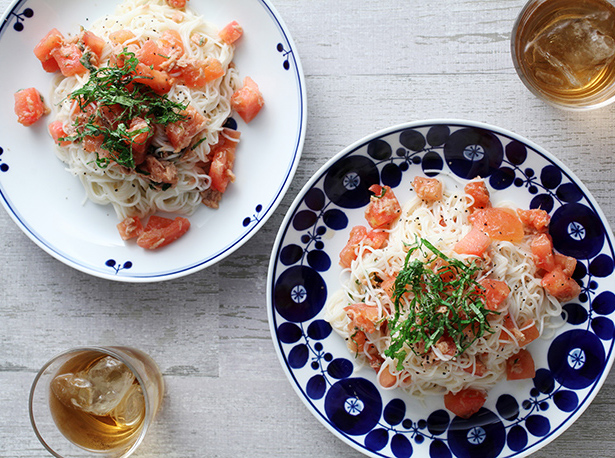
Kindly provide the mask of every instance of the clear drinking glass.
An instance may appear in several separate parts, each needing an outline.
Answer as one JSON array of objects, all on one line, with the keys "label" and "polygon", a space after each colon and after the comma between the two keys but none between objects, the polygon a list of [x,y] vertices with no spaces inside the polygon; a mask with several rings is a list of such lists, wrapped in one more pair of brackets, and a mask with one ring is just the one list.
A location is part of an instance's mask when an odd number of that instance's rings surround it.
[{"label": "clear drinking glass", "polygon": [[511,37],[511,50],[514,67],[523,82],[534,95],[558,107],[573,110],[585,110],[602,107],[615,101],[615,7],[611,1],[603,0],[530,0],[521,11],[514,25]]},{"label": "clear drinking glass", "polygon": [[30,418],[35,433],[41,442],[52,455],[59,458],[70,458],[94,456],[108,458],[124,458],[130,456],[142,442],[160,406],[164,392],[164,384],[161,372],[155,362],[146,354],[136,349],[127,347],[82,347],[72,349],[54,357],[44,365],[35,378],[30,392],[29,405]]}]

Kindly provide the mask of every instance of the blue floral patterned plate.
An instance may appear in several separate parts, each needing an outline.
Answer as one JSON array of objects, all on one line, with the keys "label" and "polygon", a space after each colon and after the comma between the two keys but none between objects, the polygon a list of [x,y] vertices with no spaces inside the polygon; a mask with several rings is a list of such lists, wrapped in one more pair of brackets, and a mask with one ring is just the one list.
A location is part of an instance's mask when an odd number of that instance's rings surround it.
[{"label": "blue floral patterned plate", "polygon": [[18,226],[40,247],[65,264],[92,275],[112,280],[136,282],[150,282],[180,277],[212,265],[237,249],[259,230],[280,202],[292,180],[302,152],[306,122],[306,98],[304,77],[294,43],[280,16],[267,0],[191,0],[188,5],[197,13],[220,28],[235,19],[244,28],[244,35],[236,46],[235,62],[241,78],[249,75],[258,83],[265,100],[265,107],[248,126],[238,117],[234,120],[242,134],[235,164],[236,181],[228,188],[217,211],[203,206],[190,217],[191,227],[186,235],[173,244],[154,252],[143,250],[133,242],[122,242],[116,227],[118,220],[112,208],[85,201],[85,192],[78,178],[71,175],[53,152],[53,142],[46,129],[51,120],[49,115],[30,127],[20,126],[13,111],[13,94],[23,87],[36,87],[45,97],[50,92],[52,75],[45,72],[32,52],[34,47],[47,32],[55,27],[66,35],[78,33],[80,25],[86,28],[94,21],[112,12],[121,0],[18,0],[7,10],[0,25],[0,61],[16,71],[0,72],[0,165],[0,201]]},{"label": "blue floral patterned plate", "polygon": [[[419,458],[498,458],[522,457],[534,452],[561,434],[587,408],[606,378],[614,359],[615,275],[612,231],[592,196],[574,174],[544,149],[508,131],[478,123],[457,120],[416,122],[386,129],[354,144],[335,156],[313,176],[293,203],[281,227],[273,249],[268,280],[268,314],[275,347],[289,380],[310,411],[332,432],[354,448],[372,457]],[[402,203],[410,197],[410,183],[415,175],[427,175],[459,180],[484,177],[492,189],[492,202],[508,200],[523,208],[542,208],[551,214],[550,232],[557,250],[579,261],[574,277],[583,287],[579,298],[564,305],[566,321],[551,340],[538,340],[529,345],[537,367],[534,380],[501,382],[490,391],[486,403],[477,414],[465,421],[445,410],[442,397],[429,397],[422,402],[399,390],[381,390],[376,383],[374,371],[368,368],[353,371],[352,357],[343,341],[322,317],[328,295],[340,288],[339,252],[347,241],[351,226],[364,223],[363,211],[369,200],[368,186],[379,183],[391,186]]]}]

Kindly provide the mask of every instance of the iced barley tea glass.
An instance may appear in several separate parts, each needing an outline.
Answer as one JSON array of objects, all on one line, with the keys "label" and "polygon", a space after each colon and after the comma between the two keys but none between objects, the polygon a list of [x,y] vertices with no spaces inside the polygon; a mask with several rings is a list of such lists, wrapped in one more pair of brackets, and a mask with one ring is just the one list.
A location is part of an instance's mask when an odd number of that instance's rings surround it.
[{"label": "iced barley tea glass", "polygon": [[516,70],[524,84],[537,96],[558,107],[576,110],[584,110],[602,107],[615,100],[615,7],[612,2],[605,0],[530,0],[525,6],[518,17],[512,31],[511,40],[512,59]]},{"label": "iced barley tea glass", "polygon": [[148,355],[136,349],[127,347],[83,347],[70,350],[55,357],[43,366],[33,382],[29,402],[30,419],[35,432],[40,441],[53,456],[60,458],[92,457],[123,458],[130,456],[141,443],[159,408],[164,394],[164,382],[158,366]]}]

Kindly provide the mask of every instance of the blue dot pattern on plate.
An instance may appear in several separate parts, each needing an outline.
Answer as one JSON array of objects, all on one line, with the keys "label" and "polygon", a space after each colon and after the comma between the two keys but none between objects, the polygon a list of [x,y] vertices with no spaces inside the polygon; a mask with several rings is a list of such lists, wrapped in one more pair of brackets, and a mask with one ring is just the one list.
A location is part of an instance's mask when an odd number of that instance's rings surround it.
[{"label": "blue dot pattern on plate", "polygon": [[[593,202],[570,175],[545,154],[531,147],[521,140],[485,126],[442,124],[416,125],[387,132],[341,155],[317,177],[291,210],[287,226],[282,228],[271,278],[274,333],[287,370],[315,414],[340,437],[368,455],[401,458],[418,457],[441,458],[463,457],[484,458],[509,457],[535,450],[550,436],[568,426],[576,412],[590,402],[600,385],[613,351],[615,299],[612,289],[615,266],[612,242]],[[378,388],[371,369],[354,370],[351,355],[340,338],[322,316],[328,294],[339,288],[338,253],[347,241],[350,226],[366,223],[361,218],[370,196],[369,186],[380,183],[404,192],[415,175],[446,176],[462,180],[483,177],[494,190],[523,196],[524,203],[517,203],[520,207],[545,209],[551,217],[550,231],[556,250],[578,260],[573,277],[583,289],[578,298],[564,306],[565,324],[545,346],[547,355],[536,355],[537,371],[534,380],[507,386],[508,390],[492,390],[484,407],[470,419],[459,419],[444,409],[442,400],[430,401],[428,409],[416,409],[416,402],[400,390],[385,391]]]}]

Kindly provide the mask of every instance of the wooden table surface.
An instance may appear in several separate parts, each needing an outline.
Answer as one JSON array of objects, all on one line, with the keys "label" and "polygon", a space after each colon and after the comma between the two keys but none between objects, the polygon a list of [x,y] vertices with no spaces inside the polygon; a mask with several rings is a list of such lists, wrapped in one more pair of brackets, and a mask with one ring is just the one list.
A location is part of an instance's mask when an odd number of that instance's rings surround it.
[{"label": "wooden table surface", "polygon": [[[39,249],[13,222],[4,210],[0,215],[0,457],[47,457],[30,426],[27,411],[28,391],[37,370],[51,355],[79,344],[128,344],[148,352],[160,364],[167,386],[162,412],[135,457],[356,457],[362,455],[335,437],[308,411],[291,387],[278,361],[270,336],[266,305],[266,279],[271,247],[286,210],[307,180],[326,160],[349,144],[375,131],[402,122],[435,118],[457,118],[485,122],[514,131],[546,148],[572,169],[594,195],[612,225],[615,220],[615,202],[613,198],[615,134],[615,106],[588,112],[567,112],[552,107],[533,97],[516,76],[510,57],[510,30],[525,0],[393,0],[369,2],[350,0],[271,0],[293,35],[305,73],[308,104],[308,129],[302,158],[290,189],[278,209],[259,232],[231,256],[209,268],[180,279],[152,284],[130,284],[97,279],[66,266]],[[611,375],[592,404],[572,427],[533,456],[566,458],[615,456],[615,377]],[[0,0],[3,12],[10,2]],[[3,72],[13,68],[2,61]]]}]

